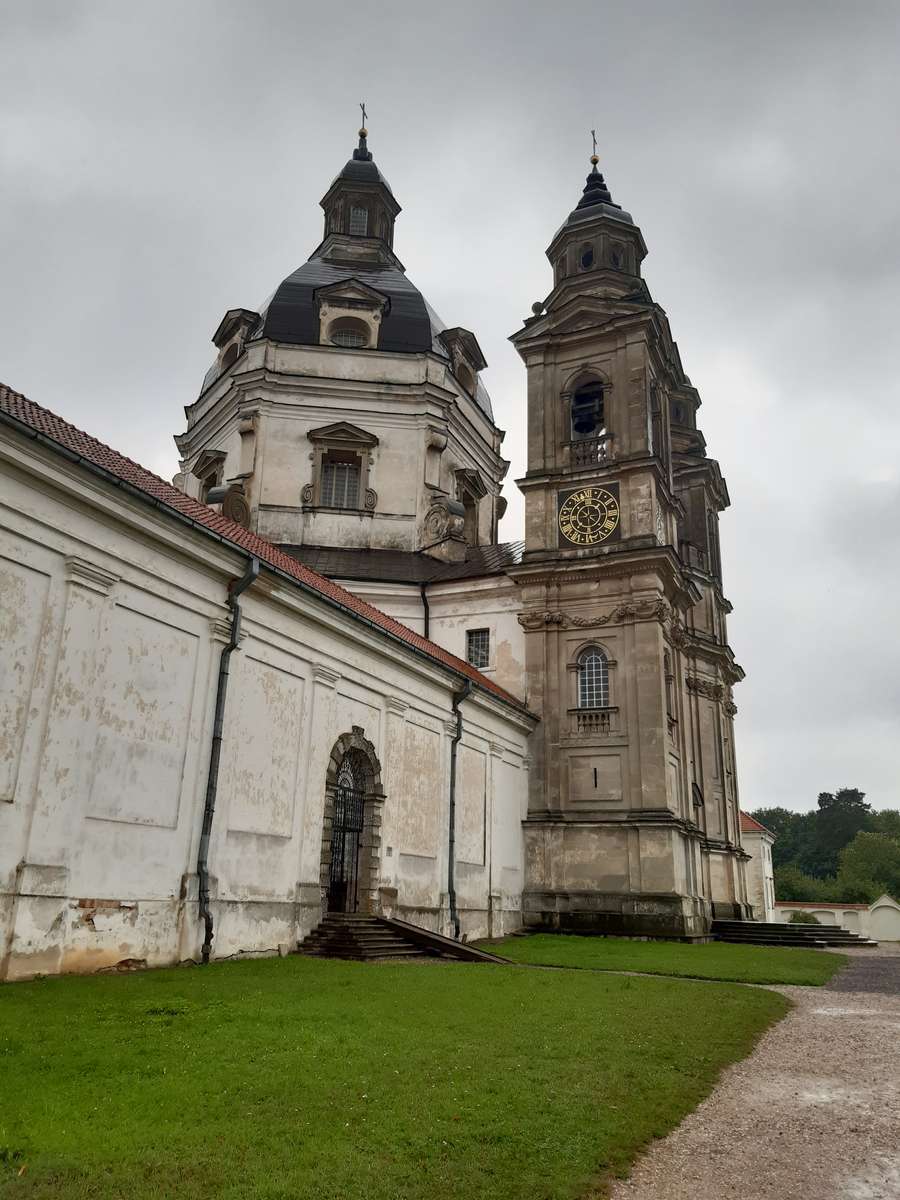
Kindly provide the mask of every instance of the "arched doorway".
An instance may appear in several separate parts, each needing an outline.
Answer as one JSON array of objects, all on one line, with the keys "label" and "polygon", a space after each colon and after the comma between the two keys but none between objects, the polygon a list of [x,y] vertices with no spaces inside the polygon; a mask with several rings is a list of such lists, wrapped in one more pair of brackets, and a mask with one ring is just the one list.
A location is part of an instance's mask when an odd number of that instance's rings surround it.
[{"label": "arched doorway", "polygon": [[340,735],[332,750],[327,770],[321,865],[321,880],[324,910],[330,912],[371,912],[375,910],[380,866],[380,839],[379,832],[384,795],[381,783],[380,766],[372,745],[365,737],[361,727],[353,727],[351,734]]},{"label": "arched doorway", "polygon": [[352,750],[344,755],[338,770],[333,807],[327,907],[330,912],[357,912],[359,900],[359,876],[361,841],[364,827],[365,791],[365,775],[358,751]]}]

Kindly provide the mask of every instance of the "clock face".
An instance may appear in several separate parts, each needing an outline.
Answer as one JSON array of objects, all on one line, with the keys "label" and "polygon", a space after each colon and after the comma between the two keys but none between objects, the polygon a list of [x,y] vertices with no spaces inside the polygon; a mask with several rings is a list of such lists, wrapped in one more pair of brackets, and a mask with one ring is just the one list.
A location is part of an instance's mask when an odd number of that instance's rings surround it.
[{"label": "clock face", "polygon": [[618,497],[618,484],[611,484],[606,487],[593,486],[580,488],[571,492],[559,494],[558,525],[561,538],[571,544],[581,546],[592,546],[620,535],[620,513]]}]

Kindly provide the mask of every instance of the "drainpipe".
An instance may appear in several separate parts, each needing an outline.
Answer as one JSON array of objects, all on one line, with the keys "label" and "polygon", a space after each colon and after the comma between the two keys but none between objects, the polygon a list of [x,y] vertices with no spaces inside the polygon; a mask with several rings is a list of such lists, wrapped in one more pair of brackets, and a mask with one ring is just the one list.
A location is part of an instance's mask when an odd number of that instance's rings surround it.
[{"label": "drainpipe", "polygon": [[427,596],[427,582],[420,582],[420,590],[423,612],[423,634],[426,639],[430,638],[430,613],[429,604]]},{"label": "drainpipe", "polygon": [[451,740],[450,775],[449,827],[448,846],[448,895],[453,935],[457,941],[460,937],[460,924],[455,885],[455,853],[456,783],[457,749],[463,733],[463,719],[460,705],[473,691],[473,683],[467,680],[459,691],[454,693],[452,699],[452,710],[456,718],[456,732]]},{"label": "drainpipe", "polygon": [[222,649],[219,667],[208,778],[197,864],[199,892],[199,916],[203,920],[205,933],[201,956],[202,963],[209,963],[213,934],[213,919],[210,907],[208,857],[211,831],[215,810],[230,659],[239,642],[241,625],[240,595],[259,577],[260,561],[254,556],[249,559],[244,574],[230,583],[227,602],[232,614],[229,642]]}]

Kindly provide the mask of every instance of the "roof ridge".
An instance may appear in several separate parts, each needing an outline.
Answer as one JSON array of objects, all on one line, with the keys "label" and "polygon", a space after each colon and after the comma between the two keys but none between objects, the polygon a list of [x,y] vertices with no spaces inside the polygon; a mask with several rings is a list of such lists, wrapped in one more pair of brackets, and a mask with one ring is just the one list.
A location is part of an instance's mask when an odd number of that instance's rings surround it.
[{"label": "roof ridge", "polygon": [[10,421],[23,426],[102,473],[112,476],[155,502],[187,519],[209,533],[260,559],[270,567],[288,576],[296,583],[309,588],[326,600],[381,629],[384,633],[474,682],[482,689],[523,712],[529,712],[523,702],[485,676],[470,664],[291,557],[274,544],[239,525],[71,423],[0,382],[0,410]]}]

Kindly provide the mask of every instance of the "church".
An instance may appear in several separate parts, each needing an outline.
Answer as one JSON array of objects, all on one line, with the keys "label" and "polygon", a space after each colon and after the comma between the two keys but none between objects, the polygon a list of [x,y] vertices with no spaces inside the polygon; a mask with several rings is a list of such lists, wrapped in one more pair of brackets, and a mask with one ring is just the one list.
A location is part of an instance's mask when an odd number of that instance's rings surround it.
[{"label": "church", "polygon": [[740,834],[732,687],[744,676],[728,643],[717,525],[729,493],[697,423],[700,399],[684,370],[666,318],[640,274],[647,248],[638,225],[612,197],[594,155],[583,192],[549,242],[550,292],[512,336],[527,378],[524,541],[498,542],[507,462],[482,373],[488,364],[473,330],[444,324],[409,278],[393,246],[400,207],[361,130],[352,156],[322,196],[323,240],[258,309],[229,309],[212,334],[216,355],[176,437],[181,469],[171,485],[8,387],[0,386],[0,624],[4,646],[0,715],[0,979],[294,950],[329,914],[380,914],[462,942],[525,928],[692,939],[708,937],[712,918],[750,918]]}]

